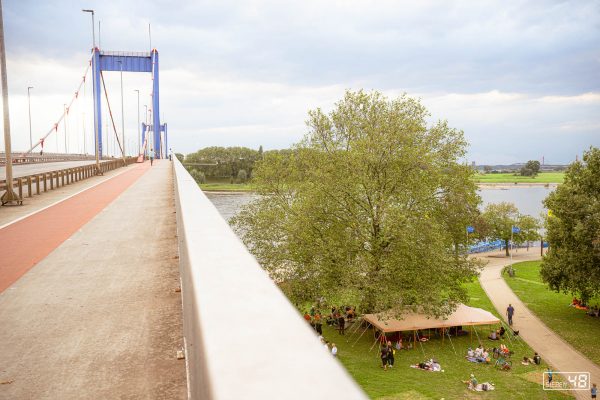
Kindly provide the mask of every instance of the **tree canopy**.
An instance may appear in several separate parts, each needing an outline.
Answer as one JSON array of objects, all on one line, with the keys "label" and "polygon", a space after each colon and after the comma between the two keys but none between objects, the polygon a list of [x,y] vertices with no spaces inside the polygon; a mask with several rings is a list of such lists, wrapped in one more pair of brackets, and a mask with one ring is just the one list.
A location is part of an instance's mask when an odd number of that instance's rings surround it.
[{"label": "tree canopy", "polygon": [[247,178],[251,177],[255,161],[261,158],[262,154],[262,145],[258,151],[244,147],[207,147],[199,150],[186,156],[184,165],[191,171],[196,170],[203,173],[208,178],[238,178],[240,170],[244,170]]},{"label": "tree canopy", "polygon": [[[506,255],[509,256],[509,243],[512,237],[513,243],[521,243],[538,239],[539,235],[538,231],[540,224],[536,218],[528,215],[521,215],[518,209],[514,204],[505,202],[487,205],[480,217],[477,231],[480,237],[495,240],[502,240],[505,244]],[[518,232],[513,232],[513,227],[518,228]]]},{"label": "tree canopy", "polygon": [[520,173],[523,176],[531,176],[535,177],[539,173],[540,169],[541,166],[539,161],[535,160],[529,160],[524,167],[521,168]]},{"label": "tree canopy", "polygon": [[328,115],[319,109],[308,112],[308,135],[289,152],[265,152],[262,160],[257,162],[253,174],[254,184],[260,196],[232,219],[232,224],[262,265],[292,301],[300,305],[320,299],[355,305],[363,312],[376,312],[414,307],[435,315],[451,313],[457,303],[466,301],[467,295],[462,283],[469,281],[477,274],[478,265],[459,249],[465,242],[465,228],[476,215],[479,201],[472,179],[473,170],[459,161],[465,154],[466,144],[462,132],[449,127],[445,120],[427,126],[428,112],[420,102],[404,95],[391,100],[376,92],[346,92]]},{"label": "tree canopy", "polygon": [[592,148],[583,155],[583,161],[578,161],[570,165],[566,172],[564,183],[560,186],[545,199],[544,204],[551,211],[546,219],[547,237],[550,244],[549,250],[542,263],[541,274],[544,281],[548,283],[551,289],[578,294],[586,301],[595,295],[600,294],[600,149]]}]

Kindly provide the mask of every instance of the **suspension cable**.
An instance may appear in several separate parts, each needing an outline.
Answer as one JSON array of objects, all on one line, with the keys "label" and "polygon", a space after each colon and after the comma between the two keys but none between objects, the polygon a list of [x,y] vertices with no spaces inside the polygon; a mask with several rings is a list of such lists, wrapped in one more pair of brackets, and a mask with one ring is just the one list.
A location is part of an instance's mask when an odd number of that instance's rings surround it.
[{"label": "suspension cable", "polygon": [[30,149],[23,153],[23,155],[31,153],[37,146],[41,145],[50,134],[54,131],[58,131],[58,127],[60,123],[64,120],[66,115],[68,111],[74,102],[77,98],[80,90],[85,81],[87,75],[89,71],[91,64],[91,59],[90,59],[84,73],[83,78],[73,96],[68,104],[67,111],[65,114],[64,110],[60,117],[49,131],[33,145]]},{"label": "suspension cable", "polygon": [[109,112],[110,118],[118,145],[121,152],[124,163],[126,164],[125,155],[120,141],[117,132],[116,127],[113,116],[109,101],[105,83],[102,72],[100,72],[100,74],[103,86]]}]

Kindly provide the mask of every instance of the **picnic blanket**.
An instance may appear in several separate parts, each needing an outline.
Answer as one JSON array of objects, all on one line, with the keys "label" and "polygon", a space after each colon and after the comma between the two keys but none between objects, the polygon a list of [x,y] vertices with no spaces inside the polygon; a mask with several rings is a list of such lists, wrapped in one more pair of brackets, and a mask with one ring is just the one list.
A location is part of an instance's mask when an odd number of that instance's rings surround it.
[{"label": "picnic blanket", "polygon": [[[494,385],[488,382],[485,382],[477,385],[473,388],[470,390],[477,391],[490,391],[495,390],[495,389]],[[484,389],[484,385],[486,385],[486,389]]]}]

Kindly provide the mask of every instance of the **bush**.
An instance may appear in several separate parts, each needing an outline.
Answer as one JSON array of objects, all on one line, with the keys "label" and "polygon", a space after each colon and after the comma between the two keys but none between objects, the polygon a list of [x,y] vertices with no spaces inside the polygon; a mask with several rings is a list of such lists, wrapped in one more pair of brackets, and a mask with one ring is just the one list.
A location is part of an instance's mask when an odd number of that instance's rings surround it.
[{"label": "bush", "polygon": [[247,178],[247,174],[246,170],[242,169],[238,171],[237,179],[238,183],[242,183],[246,182]]},{"label": "bush", "polygon": [[190,171],[190,174],[193,178],[198,184],[203,184],[206,182],[206,178],[204,173],[195,169],[194,169]]}]

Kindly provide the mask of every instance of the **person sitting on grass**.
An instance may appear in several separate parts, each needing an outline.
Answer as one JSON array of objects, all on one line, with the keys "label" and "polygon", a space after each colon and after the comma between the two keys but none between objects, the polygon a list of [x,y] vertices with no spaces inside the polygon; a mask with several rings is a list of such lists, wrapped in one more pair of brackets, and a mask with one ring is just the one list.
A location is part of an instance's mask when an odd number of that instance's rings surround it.
[{"label": "person sitting on grass", "polygon": [[488,337],[488,339],[493,340],[499,340],[498,335],[498,333],[494,330],[493,329]]},{"label": "person sitting on grass", "polygon": [[474,358],[475,356],[475,354],[473,350],[469,347],[467,352],[467,356],[465,357],[470,358]]},{"label": "person sitting on grass", "polygon": [[498,335],[501,339],[505,333],[506,332],[504,327],[502,325],[498,331]]},{"label": "person sitting on grass", "polygon": [[482,345],[481,342],[477,348],[476,348],[474,353],[476,358],[482,357],[484,350]]},{"label": "person sitting on grass", "polygon": [[402,350],[403,348],[402,337],[401,335],[395,345],[397,351],[398,350]]},{"label": "person sitting on grass", "polygon": [[522,361],[521,362],[522,365],[528,366],[530,365],[529,358],[525,356],[524,356]]},{"label": "person sitting on grass", "polygon": [[434,372],[444,372],[441,368],[441,366],[436,359],[430,359],[429,360],[419,363],[420,364],[411,365],[411,368],[421,369],[422,370]]},{"label": "person sitting on grass", "polygon": [[474,374],[471,374],[469,379],[466,381],[461,381],[464,383],[468,385],[468,389],[473,390],[475,390],[477,386],[478,382]]},{"label": "person sitting on grass", "polygon": [[541,363],[541,358],[536,351],[533,358],[533,363],[537,364],[535,365],[540,365]]}]

